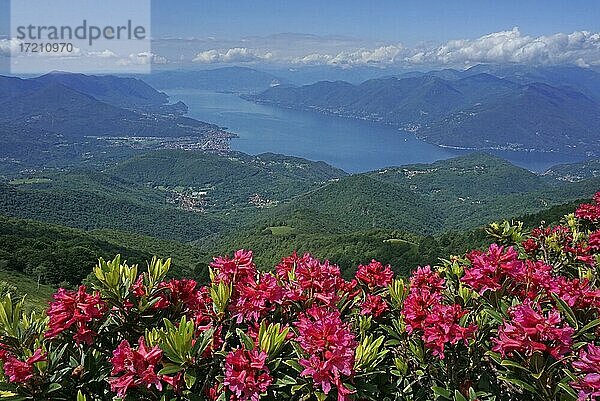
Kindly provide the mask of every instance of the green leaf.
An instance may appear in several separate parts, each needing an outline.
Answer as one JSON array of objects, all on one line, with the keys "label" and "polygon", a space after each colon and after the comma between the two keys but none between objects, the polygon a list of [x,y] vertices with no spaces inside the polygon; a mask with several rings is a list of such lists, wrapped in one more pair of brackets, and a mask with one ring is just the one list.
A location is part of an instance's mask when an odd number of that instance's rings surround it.
[{"label": "green leaf", "polygon": [[196,383],[197,377],[193,374],[189,372],[186,372],[184,375],[184,380],[188,389],[191,389],[194,385]]},{"label": "green leaf", "polygon": [[254,343],[252,339],[245,333],[239,328],[236,328],[236,332],[238,336],[244,345],[247,350],[253,350],[254,348]]},{"label": "green leaf", "polygon": [[62,388],[62,385],[58,383],[51,383],[48,388],[48,393],[56,391]]},{"label": "green leaf", "polygon": [[454,395],[454,400],[457,401],[469,401],[457,390],[455,390]]},{"label": "green leaf", "polygon": [[551,294],[555,301],[556,301],[558,309],[565,315],[565,318],[570,325],[577,330],[578,328],[578,324],[577,320],[573,311],[566,302],[561,299],[555,294]]},{"label": "green leaf", "polygon": [[587,324],[576,333],[575,337],[577,337],[598,326],[600,326],[600,319],[596,319]]},{"label": "green leaf", "polygon": [[168,375],[180,372],[185,368],[181,366],[176,364],[166,363],[163,368],[159,371],[158,375]]},{"label": "green leaf", "polygon": [[521,380],[513,378],[505,377],[500,377],[501,380],[508,382],[517,386],[532,393],[536,394],[538,393],[536,389],[534,387],[527,383]]},{"label": "green leaf", "polygon": [[444,388],[438,386],[434,386],[430,389],[439,397],[442,397],[448,400],[452,400],[452,393],[448,390]]},{"label": "green leaf", "polygon": [[526,372],[530,374],[532,373],[530,370],[518,363],[510,360],[502,360],[500,364],[501,365],[506,367],[510,367],[525,371]]},{"label": "green leaf", "polygon": [[558,387],[565,392],[567,397],[569,397],[567,401],[573,401],[577,400],[577,394],[570,386],[565,383],[560,382],[562,383],[558,383]]},{"label": "green leaf", "polygon": [[277,380],[274,385],[277,387],[281,387],[293,385],[296,385],[297,383],[296,379],[288,375],[284,375],[283,377],[277,379]]}]

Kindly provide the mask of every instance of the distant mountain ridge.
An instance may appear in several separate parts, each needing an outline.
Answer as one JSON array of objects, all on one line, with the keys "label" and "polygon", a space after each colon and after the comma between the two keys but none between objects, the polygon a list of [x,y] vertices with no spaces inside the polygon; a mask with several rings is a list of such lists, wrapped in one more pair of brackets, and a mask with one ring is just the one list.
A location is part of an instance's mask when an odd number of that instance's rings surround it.
[{"label": "distant mountain ridge", "polygon": [[165,89],[177,89],[177,88],[222,91],[241,93],[245,93],[260,92],[271,87],[289,83],[290,82],[270,73],[246,67],[223,67],[219,68],[202,70],[173,70],[157,72],[141,77],[145,81],[158,88]]},{"label": "distant mountain ridge", "polygon": [[[224,151],[229,148],[229,141],[234,135],[215,125],[184,116],[188,107],[181,102],[168,105],[168,96],[138,79],[102,75],[98,76],[55,72],[38,77],[25,79],[0,75],[0,177],[4,174],[14,174],[23,169],[66,166],[109,157],[116,158],[133,153],[145,147],[178,146],[187,146],[191,148]],[[110,142],[119,138],[119,143]]]},{"label": "distant mountain ridge", "polygon": [[600,99],[600,74],[582,69],[568,69],[572,77],[561,84],[559,70],[547,69],[533,70],[526,76],[517,70],[502,69],[503,77],[493,75],[495,68],[475,67],[465,71],[445,70],[428,73],[410,73],[395,77],[372,79],[356,85],[341,81],[324,81],[298,87],[273,87],[257,95],[243,96],[248,100],[290,108],[303,109],[341,116],[375,121],[393,125],[416,134],[420,138],[432,143],[444,146],[471,149],[531,150],[592,155],[600,155]]},{"label": "distant mountain ridge", "polygon": [[563,181],[577,182],[596,177],[600,177],[600,159],[591,159],[579,163],[575,163],[555,165],[546,171],[543,175],[550,178]]}]

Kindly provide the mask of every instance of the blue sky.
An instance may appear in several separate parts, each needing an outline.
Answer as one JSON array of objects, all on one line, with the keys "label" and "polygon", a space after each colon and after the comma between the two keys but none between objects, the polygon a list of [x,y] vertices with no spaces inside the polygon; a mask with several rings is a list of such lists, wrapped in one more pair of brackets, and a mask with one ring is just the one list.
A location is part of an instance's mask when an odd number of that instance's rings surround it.
[{"label": "blue sky", "polygon": [[[82,59],[95,66],[99,61],[93,59],[103,56],[101,61],[107,65],[143,60],[160,68],[205,68],[221,65],[266,65],[278,67],[331,66],[350,68],[357,66],[410,68],[465,68],[480,63],[509,63],[557,65],[564,64],[600,68],[600,1],[596,0],[444,0],[429,1],[373,0],[304,0],[298,1],[278,0],[152,0],[152,51],[144,54],[122,54],[114,49],[96,49],[94,53],[82,51]],[[8,33],[7,0],[0,0],[0,36]],[[0,37],[0,56],[7,54],[16,44]],[[110,9],[119,18],[128,13]],[[106,14],[99,9],[97,15]]]},{"label": "blue sky", "polygon": [[204,0],[184,0],[174,1],[154,0],[152,4],[153,10],[153,31],[156,36],[172,36],[195,37],[212,36],[224,39],[234,39],[246,36],[275,34],[284,32],[307,33],[322,35],[341,35],[374,40],[399,41],[409,44],[432,41],[439,42],[460,38],[474,38],[488,33],[510,29],[517,25],[524,33],[536,36],[561,32],[571,32],[581,30],[600,31],[600,1],[591,0],[501,1],[494,0],[416,1],[382,0],[378,1],[336,0],[269,1],[263,0],[228,0],[224,1]]}]

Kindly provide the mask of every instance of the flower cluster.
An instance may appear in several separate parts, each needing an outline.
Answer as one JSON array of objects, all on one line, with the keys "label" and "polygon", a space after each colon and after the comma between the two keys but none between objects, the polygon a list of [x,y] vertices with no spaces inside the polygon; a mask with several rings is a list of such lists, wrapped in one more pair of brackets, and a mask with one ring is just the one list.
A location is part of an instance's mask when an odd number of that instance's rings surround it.
[{"label": "flower cluster", "polygon": [[363,315],[372,316],[375,318],[379,317],[385,312],[389,309],[388,305],[384,299],[380,295],[367,294],[366,298],[360,307],[360,313]]},{"label": "flower cluster", "polygon": [[367,285],[370,289],[377,288],[386,288],[392,281],[394,274],[389,264],[385,266],[380,262],[373,260],[368,264],[366,265],[359,265],[357,269],[356,279],[359,283]]},{"label": "flower cluster", "polygon": [[354,357],[354,351],[357,344],[354,336],[347,325],[342,322],[339,311],[331,310],[321,307],[313,307],[301,315],[295,324],[299,334],[296,340],[300,345],[307,357],[298,361],[304,368],[300,375],[312,377],[314,383],[322,389],[325,394],[329,393],[333,384],[338,389],[338,400],[345,400],[351,391],[346,388],[342,382],[342,376],[349,376],[353,375]]},{"label": "flower cluster", "polygon": [[446,305],[442,303],[443,299],[442,292],[445,288],[445,282],[437,272],[432,271],[430,266],[418,267],[411,279],[411,285],[409,294],[404,303],[403,315],[407,326],[407,332],[411,333],[416,330],[422,332],[422,338],[427,348],[432,349],[432,354],[444,360],[445,344],[457,344],[460,340],[466,343],[476,330],[477,326],[462,327],[459,323],[460,319],[468,313],[458,304]]},{"label": "flower cluster", "polygon": [[594,203],[590,204],[581,204],[575,212],[575,216],[581,219],[590,220],[588,221],[596,222],[600,221],[600,192],[595,194],[593,199]]},{"label": "flower cluster", "polygon": [[34,365],[39,362],[43,362],[48,359],[41,349],[37,349],[32,356],[23,361],[20,360],[10,353],[3,353],[0,358],[1,361],[2,359],[4,372],[11,383],[24,383],[30,380],[34,375]]},{"label": "flower cluster", "polygon": [[526,302],[513,308],[510,312],[511,319],[499,328],[498,338],[494,339],[495,345],[492,350],[500,353],[504,356],[511,356],[515,351],[530,357],[535,352],[548,353],[558,360],[568,353],[573,342],[574,329],[565,324],[559,312],[553,309],[546,314],[534,309],[530,303]]},{"label": "flower cluster", "polygon": [[466,269],[461,281],[482,295],[487,291],[495,292],[502,289],[522,301],[528,300],[532,301],[537,300],[547,301],[551,300],[551,294],[556,294],[570,306],[576,306],[580,308],[600,306],[600,290],[591,288],[588,279],[570,279],[564,276],[554,274],[552,266],[540,260],[520,260],[516,251],[512,246],[507,249],[492,244],[487,252],[473,252],[468,255],[472,265]]},{"label": "flower cluster", "polygon": [[49,318],[49,329],[45,334],[47,338],[52,339],[72,327],[76,327],[76,332],[72,338],[78,343],[91,344],[96,333],[89,328],[89,324],[96,319],[102,318],[106,311],[106,304],[103,302],[99,293],[89,294],[86,291],[86,287],[82,285],[77,291],[69,291],[61,288],[53,296],[54,300],[47,311]]},{"label": "flower cluster", "polygon": [[160,391],[162,388],[161,376],[157,374],[156,369],[162,357],[162,351],[157,345],[150,349],[146,346],[144,337],[140,337],[137,349],[132,349],[128,341],[124,339],[115,350],[110,361],[112,366],[110,383],[111,389],[114,392],[120,397],[124,397],[128,389],[140,386],[145,386],[149,388],[153,385]]},{"label": "flower cluster", "polygon": [[250,351],[240,348],[229,352],[225,360],[225,375],[224,384],[235,396],[235,400],[244,401],[258,401],[261,394],[266,392],[269,387],[272,383],[272,378],[266,363],[267,353],[255,349]]},{"label": "flower cluster", "polygon": [[577,361],[572,364],[576,371],[583,374],[583,376],[579,381],[572,383],[573,387],[579,391],[579,401],[590,400],[600,399],[600,347],[593,344],[588,344],[586,348],[582,348],[579,353]]},{"label": "flower cluster", "polygon": [[216,257],[210,265],[214,270],[215,274],[213,281],[218,282],[222,281],[226,283],[239,282],[243,282],[247,279],[251,279],[257,274],[256,266],[253,261],[253,251],[239,250],[234,253],[233,259],[228,256],[222,257]]},{"label": "flower cluster", "polygon": [[239,324],[244,321],[251,322],[258,322],[270,312],[273,312],[279,304],[283,302],[285,294],[284,290],[279,286],[275,277],[269,273],[261,273],[258,279],[250,278],[239,283],[237,287],[238,298],[231,308]]},{"label": "flower cluster", "polygon": [[507,272],[509,274],[518,268],[515,264],[520,264],[516,250],[512,246],[505,250],[504,248],[493,243],[487,252],[472,251],[468,256],[472,266],[466,269],[462,281],[476,291],[483,295],[487,290],[496,291],[502,288],[503,280]]}]

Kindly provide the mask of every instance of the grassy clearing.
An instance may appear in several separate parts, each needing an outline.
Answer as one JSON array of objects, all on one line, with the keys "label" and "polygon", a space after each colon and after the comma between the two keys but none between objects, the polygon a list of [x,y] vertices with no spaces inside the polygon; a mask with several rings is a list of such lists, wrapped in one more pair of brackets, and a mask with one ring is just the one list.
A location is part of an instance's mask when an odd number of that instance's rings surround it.
[{"label": "grassy clearing", "polygon": [[384,243],[395,244],[408,244],[417,246],[417,244],[413,242],[398,238],[391,238],[383,241]]},{"label": "grassy clearing", "polygon": [[271,235],[278,236],[283,236],[288,235],[294,232],[295,228],[288,226],[275,226],[271,227],[266,227],[265,232],[269,233],[269,231]]},{"label": "grassy clearing", "polygon": [[46,285],[40,285],[38,288],[37,280],[21,273],[5,270],[0,270],[0,281],[4,281],[17,287],[19,295],[26,295],[26,305],[27,307],[40,312],[45,311],[48,305],[48,302],[55,291],[53,287]]},{"label": "grassy clearing", "polygon": [[21,185],[34,184],[47,183],[52,181],[51,179],[45,178],[24,178],[22,179],[14,179],[9,182],[9,184],[14,185]]}]

